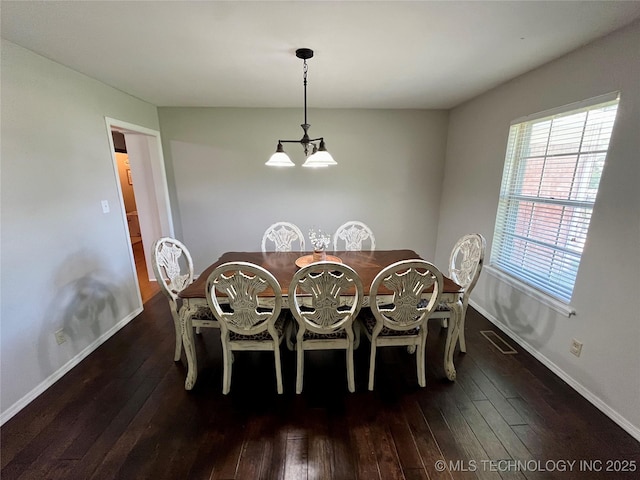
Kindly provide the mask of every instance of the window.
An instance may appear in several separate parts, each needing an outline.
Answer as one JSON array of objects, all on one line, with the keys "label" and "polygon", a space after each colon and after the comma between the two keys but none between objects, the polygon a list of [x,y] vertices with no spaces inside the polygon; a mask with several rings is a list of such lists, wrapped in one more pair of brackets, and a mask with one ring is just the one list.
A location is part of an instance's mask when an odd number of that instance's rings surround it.
[{"label": "window", "polygon": [[490,265],[502,272],[565,303],[570,302],[604,165],[618,105],[618,94],[564,107],[563,111],[548,112],[513,122],[510,128],[491,255]]}]

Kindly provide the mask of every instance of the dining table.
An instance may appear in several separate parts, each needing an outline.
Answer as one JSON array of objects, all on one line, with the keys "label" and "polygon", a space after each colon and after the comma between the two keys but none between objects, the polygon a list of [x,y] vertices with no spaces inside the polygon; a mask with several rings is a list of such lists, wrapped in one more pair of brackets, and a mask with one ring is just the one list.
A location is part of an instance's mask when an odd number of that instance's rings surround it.
[{"label": "dining table", "polygon": [[[191,390],[195,384],[198,370],[193,327],[191,323],[192,314],[203,305],[207,305],[206,290],[207,279],[212,271],[220,265],[229,262],[247,262],[259,265],[267,270],[277,279],[282,291],[282,308],[288,308],[288,290],[291,281],[298,268],[312,260],[311,252],[252,252],[226,252],[207,268],[188,286],[179,293],[182,303],[180,316],[183,345],[188,365],[188,371],[184,389]],[[343,263],[354,269],[360,277],[364,288],[363,307],[369,307],[369,296],[371,283],[378,273],[388,266],[401,260],[422,259],[415,251],[407,249],[397,249],[395,250],[349,251],[336,251],[327,255],[327,259]],[[443,275],[443,285],[440,302],[447,304],[451,311],[444,353],[444,370],[448,379],[452,381],[456,380],[456,371],[453,361],[454,351],[457,343],[462,312],[462,298],[463,288],[451,279]],[[274,295],[268,288],[260,294],[267,298]]]}]

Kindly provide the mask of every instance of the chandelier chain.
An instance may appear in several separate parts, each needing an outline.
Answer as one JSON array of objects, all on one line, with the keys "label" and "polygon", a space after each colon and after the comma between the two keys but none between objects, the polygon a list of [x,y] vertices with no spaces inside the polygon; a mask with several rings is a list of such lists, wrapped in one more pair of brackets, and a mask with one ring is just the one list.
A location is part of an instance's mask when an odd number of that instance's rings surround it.
[{"label": "chandelier chain", "polygon": [[308,66],[306,59],[305,59],[303,63],[303,76],[304,84],[306,87],[307,82],[307,78]]}]

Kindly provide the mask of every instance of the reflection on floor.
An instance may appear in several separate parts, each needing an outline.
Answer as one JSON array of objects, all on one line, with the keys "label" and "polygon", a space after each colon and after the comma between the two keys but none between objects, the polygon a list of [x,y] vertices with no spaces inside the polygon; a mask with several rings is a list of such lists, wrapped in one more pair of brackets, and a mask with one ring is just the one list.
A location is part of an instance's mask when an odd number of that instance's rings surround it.
[{"label": "reflection on floor", "polygon": [[156,281],[149,281],[149,276],[147,271],[142,241],[140,241],[133,244],[133,251],[135,260],[136,268],[143,304],[161,290]]}]

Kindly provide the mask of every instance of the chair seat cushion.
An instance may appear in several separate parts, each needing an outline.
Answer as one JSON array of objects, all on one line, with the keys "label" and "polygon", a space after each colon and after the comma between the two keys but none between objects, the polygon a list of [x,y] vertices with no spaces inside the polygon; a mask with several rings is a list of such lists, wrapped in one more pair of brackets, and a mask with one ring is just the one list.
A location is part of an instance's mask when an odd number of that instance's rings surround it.
[{"label": "chair seat cushion", "polygon": [[347,338],[346,330],[342,329],[335,332],[325,334],[321,334],[307,330],[305,332],[303,336],[303,340],[309,340],[320,339],[318,340],[327,339],[336,339]]},{"label": "chair seat cushion", "polygon": [[442,302],[438,304],[435,310],[436,311],[450,311],[450,307],[445,303]]},{"label": "chair seat cushion", "polygon": [[[379,335],[380,336],[415,336],[419,334],[419,327],[414,328],[409,330],[394,330],[384,326],[383,327]],[[372,334],[377,322],[375,317],[371,314],[360,316],[362,323],[370,335]]]},{"label": "chair seat cushion", "polygon": [[[268,341],[272,339],[270,334],[268,330],[264,330],[264,331],[254,335],[245,335],[230,331],[229,336],[230,341]],[[285,319],[286,315],[281,314],[274,324],[279,339],[283,338],[283,336],[285,325]]]},{"label": "chair seat cushion", "polygon": [[200,305],[194,313],[193,313],[191,318],[195,320],[206,320],[217,321],[210,309],[207,305]]},{"label": "chair seat cushion", "polygon": [[[440,302],[436,307],[434,311],[450,311],[450,309],[446,302]],[[428,304],[428,300],[426,299],[421,299],[418,304],[418,308],[426,308]]]}]

